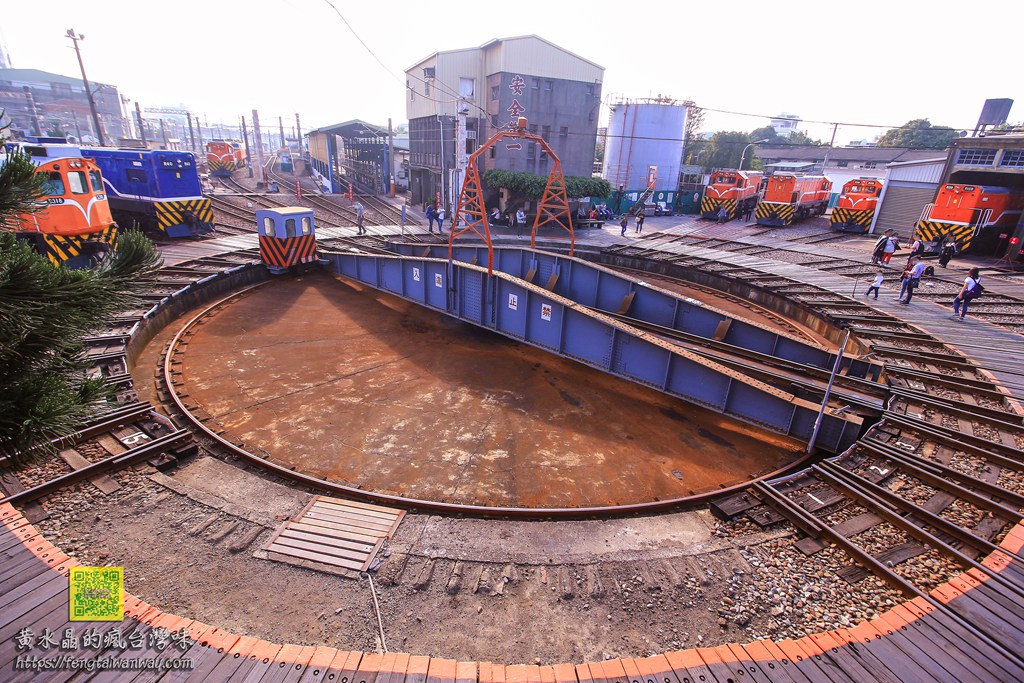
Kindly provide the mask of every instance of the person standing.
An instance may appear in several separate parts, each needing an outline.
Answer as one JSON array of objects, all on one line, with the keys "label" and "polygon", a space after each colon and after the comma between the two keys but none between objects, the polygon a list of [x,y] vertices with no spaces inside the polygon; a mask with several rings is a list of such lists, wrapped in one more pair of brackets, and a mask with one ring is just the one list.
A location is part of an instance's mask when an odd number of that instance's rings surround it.
[{"label": "person standing", "polygon": [[884,281],[884,271],[879,271],[876,275],[874,280],[867,290],[864,296],[870,296],[874,289],[874,297],[877,301],[880,288]]},{"label": "person standing", "polygon": [[517,237],[522,237],[522,231],[526,223],[526,217],[524,212],[521,207],[516,213],[516,217]]},{"label": "person standing", "polygon": [[643,226],[645,218],[645,215],[642,210],[636,217],[636,222],[635,233],[638,234],[642,233]]},{"label": "person standing", "polygon": [[445,219],[445,210],[442,206],[438,211],[437,216],[438,231],[440,235],[444,232],[443,227],[443,223]]},{"label": "person standing", "polygon": [[426,210],[426,216],[428,219],[429,225],[428,229],[430,233],[434,233],[433,232],[434,221],[436,216],[435,210],[433,205],[429,205]]},{"label": "person standing", "polygon": [[728,213],[724,205],[720,207],[717,213],[717,220],[719,224],[727,222],[728,218]]},{"label": "person standing", "polygon": [[919,284],[924,270],[924,263],[919,257],[914,257],[910,260],[915,263],[910,269],[903,281],[900,294],[900,304],[909,305],[913,296],[913,292]]},{"label": "person standing", "polygon": [[357,202],[356,207],[357,234],[361,235],[367,233],[363,224],[364,208],[361,202]]},{"label": "person standing", "polygon": [[621,226],[620,236],[625,236],[626,230],[628,226],[628,216],[624,214],[620,221],[620,228]]},{"label": "person standing", "polygon": [[[962,321],[966,315],[970,301],[980,295],[981,291],[981,283],[980,272],[978,267],[971,268],[962,288],[953,301],[953,318]],[[960,308],[961,302],[963,304],[962,313]]]}]

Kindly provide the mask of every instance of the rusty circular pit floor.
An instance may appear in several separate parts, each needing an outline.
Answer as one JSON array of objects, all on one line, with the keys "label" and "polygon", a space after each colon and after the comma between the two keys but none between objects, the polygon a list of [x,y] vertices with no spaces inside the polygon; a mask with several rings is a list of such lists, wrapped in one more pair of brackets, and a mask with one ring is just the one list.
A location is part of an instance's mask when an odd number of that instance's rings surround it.
[{"label": "rusty circular pit floor", "polygon": [[226,436],[275,463],[315,477],[369,491],[417,499],[488,507],[577,508],[647,503],[682,498],[738,484],[779,469],[803,456],[799,444],[668,396],[327,273],[314,273],[270,282],[208,315],[189,342],[182,369],[187,394],[228,431]]}]

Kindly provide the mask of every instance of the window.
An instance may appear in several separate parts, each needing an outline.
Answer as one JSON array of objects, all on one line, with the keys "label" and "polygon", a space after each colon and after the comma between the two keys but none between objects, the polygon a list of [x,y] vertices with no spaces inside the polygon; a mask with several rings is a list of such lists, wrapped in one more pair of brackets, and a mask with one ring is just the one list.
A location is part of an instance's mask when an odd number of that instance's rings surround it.
[{"label": "window", "polygon": [[460,77],[459,82],[459,95],[470,100],[473,100],[475,96],[475,79]]},{"label": "window", "polygon": [[73,194],[87,194],[89,191],[85,172],[77,171],[72,171],[67,174],[68,180],[68,184]]},{"label": "window", "polygon": [[287,218],[285,221],[285,229],[286,237],[290,238],[296,236],[296,222],[294,218]]},{"label": "window", "polygon": [[499,98],[499,86],[492,86],[491,91],[491,100],[498,100]]},{"label": "window", "polygon": [[491,125],[495,128],[499,128],[500,126],[499,120],[499,116],[495,114],[491,116]]},{"label": "window", "polygon": [[545,80],[544,83],[544,89],[548,91],[551,91],[553,87],[553,82],[550,80]]},{"label": "window", "polygon": [[877,167],[877,162],[871,161],[864,163],[863,168],[868,169],[873,169]]},{"label": "window", "polygon": [[999,165],[1002,167],[1007,167],[1024,168],[1024,150],[1004,150],[1002,158]]},{"label": "window", "polygon": [[534,89],[539,89],[540,84],[539,79],[534,78],[533,80],[532,78],[531,88]]},{"label": "window", "polygon": [[549,125],[543,125],[541,137],[546,141],[549,141],[550,136],[551,126]]},{"label": "window", "polygon": [[423,70],[423,76],[425,79],[430,78],[436,78],[436,67],[424,67]]},{"label": "window", "polygon": [[99,171],[93,170],[88,172],[91,182],[92,190],[97,193],[102,193],[104,189],[103,186],[103,182]]},{"label": "window", "polygon": [[837,161],[836,166],[839,168],[847,168],[849,164],[850,163],[846,160],[840,160],[842,161]]},{"label": "window", "polygon": [[496,157],[496,148],[492,145],[489,149],[489,158],[491,159],[495,159]]},{"label": "window", "polygon": [[311,224],[311,218],[307,216],[302,217],[302,234],[306,235],[310,234],[312,229]]},{"label": "window", "polygon": [[424,95],[427,97],[431,96],[430,95],[430,85],[429,81],[424,81]]},{"label": "window", "polygon": [[961,149],[958,154],[956,163],[960,165],[979,166],[989,166],[993,165],[995,160],[996,150],[992,149]]},{"label": "window", "polygon": [[65,194],[65,188],[61,174],[58,172],[50,172],[43,188],[45,194],[53,196],[59,196]]},{"label": "window", "polygon": [[410,101],[414,101],[415,99],[415,91],[410,85],[410,83],[407,79],[406,85],[408,92],[409,90],[410,97]]},{"label": "window", "polygon": [[269,236],[274,236],[275,232],[273,219],[270,217],[264,217],[263,222],[263,231],[264,235]]},{"label": "window", "polygon": [[588,85],[587,88],[587,96],[594,96],[595,92],[595,87],[592,85]]},{"label": "window", "polygon": [[568,128],[567,126],[564,126],[560,127],[560,136],[563,137],[567,137],[568,135]]},{"label": "window", "polygon": [[70,97],[72,94],[72,90],[70,85],[66,83],[55,83],[51,82],[51,91],[54,96],[59,97]]},{"label": "window", "polygon": [[145,170],[133,168],[126,169],[126,177],[129,182],[143,183],[147,183],[147,176]]}]

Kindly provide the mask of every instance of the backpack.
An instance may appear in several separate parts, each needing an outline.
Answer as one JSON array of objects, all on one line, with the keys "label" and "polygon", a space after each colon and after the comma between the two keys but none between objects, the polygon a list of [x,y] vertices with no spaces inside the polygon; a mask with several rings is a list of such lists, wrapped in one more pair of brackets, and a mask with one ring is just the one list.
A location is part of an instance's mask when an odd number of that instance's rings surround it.
[{"label": "backpack", "polygon": [[966,292],[966,299],[971,300],[981,297],[985,290],[981,283],[979,278],[975,283],[974,287]]}]

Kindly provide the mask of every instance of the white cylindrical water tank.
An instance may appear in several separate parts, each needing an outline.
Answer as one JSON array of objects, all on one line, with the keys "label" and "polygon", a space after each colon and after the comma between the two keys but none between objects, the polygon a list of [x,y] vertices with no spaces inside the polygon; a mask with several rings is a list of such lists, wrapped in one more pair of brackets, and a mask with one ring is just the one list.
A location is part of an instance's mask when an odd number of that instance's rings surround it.
[{"label": "white cylindrical water tank", "polygon": [[676,191],[683,148],[683,140],[687,111],[687,106],[680,104],[636,102],[624,101],[612,105],[603,165],[603,174],[616,190],[621,185],[626,191],[646,189],[649,170],[652,165],[657,167],[656,191]]}]

